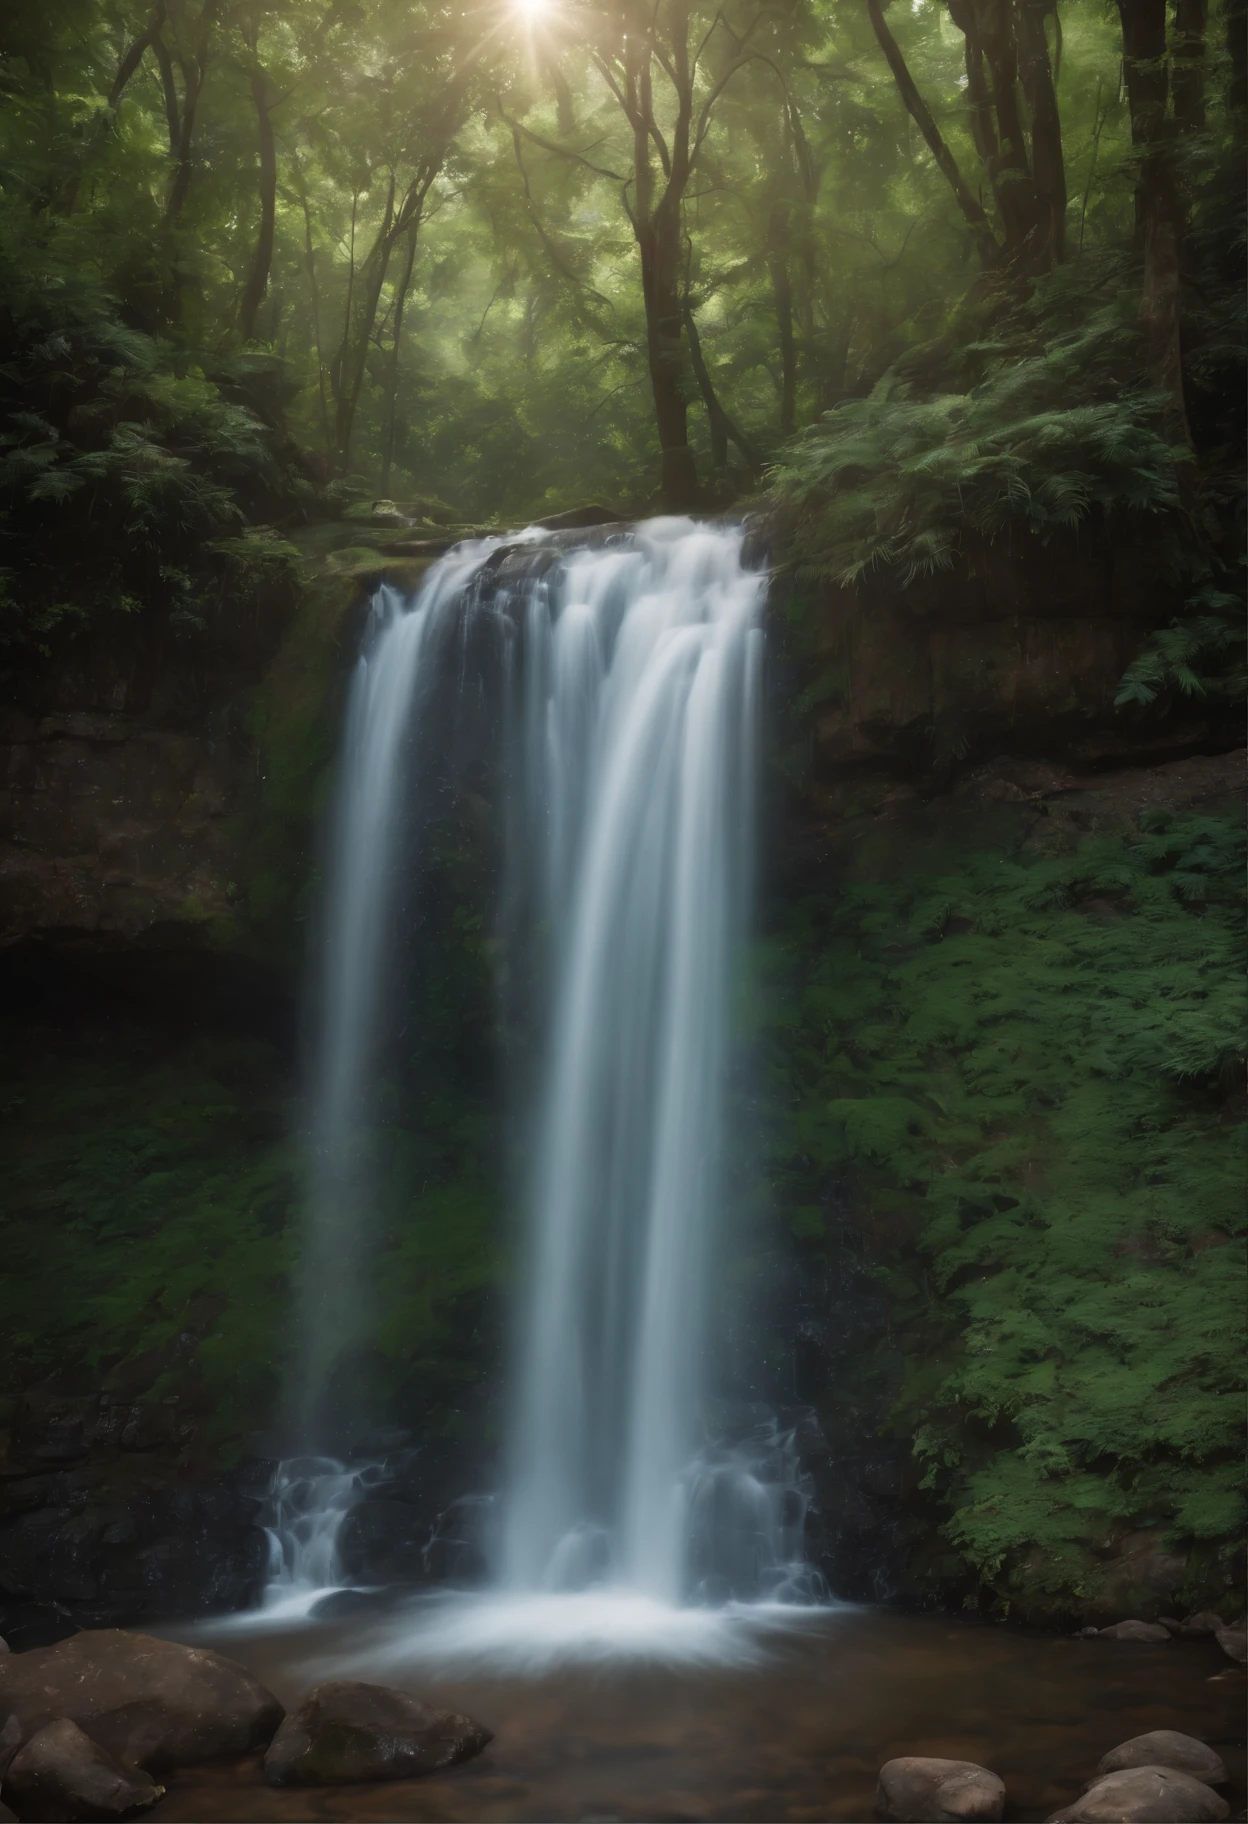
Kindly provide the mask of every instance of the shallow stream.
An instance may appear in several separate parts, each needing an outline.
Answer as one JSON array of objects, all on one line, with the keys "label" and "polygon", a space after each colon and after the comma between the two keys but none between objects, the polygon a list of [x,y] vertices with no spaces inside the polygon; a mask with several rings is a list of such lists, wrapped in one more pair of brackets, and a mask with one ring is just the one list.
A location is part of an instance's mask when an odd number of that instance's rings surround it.
[{"label": "shallow stream", "polygon": [[642,1617],[631,1653],[613,1619],[614,1650],[542,1664],[541,1643],[553,1624],[539,1612],[508,1625],[465,1602],[424,1602],[321,1622],[257,1627],[240,1618],[220,1629],[202,1625],[183,1634],[245,1663],[291,1705],[316,1681],[340,1675],[395,1684],[476,1716],[496,1733],[482,1757],[441,1777],[379,1785],[279,1792],[264,1785],[258,1759],[230,1768],[183,1771],[151,1816],[163,1820],[511,1820],[870,1820],[877,1768],[890,1757],[908,1752],[974,1759],[996,1770],[1007,1784],[1009,1820],[1040,1820],[1076,1795],[1106,1749],[1147,1729],[1174,1727],[1215,1744],[1232,1772],[1232,1816],[1244,1817],[1244,1681],[1210,1639],[1156,1646],[1080,1640],[995,1626],[845,1607],[819,1611],[702,1613],[706,1620],[647,1638]]}]

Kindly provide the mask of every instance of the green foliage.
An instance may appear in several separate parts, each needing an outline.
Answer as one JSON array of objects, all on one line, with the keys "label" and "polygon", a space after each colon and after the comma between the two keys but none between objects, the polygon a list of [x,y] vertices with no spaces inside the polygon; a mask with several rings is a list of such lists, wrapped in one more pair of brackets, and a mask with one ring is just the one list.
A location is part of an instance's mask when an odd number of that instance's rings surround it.
[{"label": "green foliage", "polygon": [[[613,26],[661,52],[650,64],[655,182],[673,140],[672,33],[686,26],[698,121],[695,179],[681,205],[681,286],[715,389],[752,448],[769,455],[839,402],[860,402],[898,361],[926,350],[934,392],[959,390],[961,345],[980,334],[963,312],[973,243],[946,181],[906,115],[863,8],[734,0],[727,6],[589,9],[442,8],[416,0],[252,8],[176,5],[158,18],[139,0],[13,0],[0,24],[5,110],[0,123],[0,187],[6,262],[49,291],[89,282],[112,316],[112,334],[158,340],[177,378],[198,367],[237,404],[225,370],[268,358],[261,420],[288,422],[318,469],[406,505],[445,496],[461,516],[518,518],[589,495],[640,508],[652,491],[657,448],[637,250],[629,217],[634,133],[600,62]],[[1122,42],[1112,10],[1075,0],[1063,12],[1059,90],[1070,268],[1091,293],[1099,260],[1131,248],[1134,221],[1130,112],[1118,78]],[[1189,383],[1203,395],[1198,446],[1228,448],[1230,376],[1242,340],[1227,250],[1240,234],[1234,136],[1216,24],[1208,39],[1208,125],[1175,165],[1191,220]],[[892,30],[956,160],[996,214],[967,102],[965,42],[946,7],[924,3],[892,17]],[[118,487],[169,498],[192,519],[221,505],[125,439],[112,454]],[[685,334],[673,346],[702,473],[720,463]],[[1116,485],[1096,463],[1067,499],[1051,477],[1083,471],[1056,463],[1039,507],[1054,524],[1081,510],[1084,486]],[[85,481],[63,450],[23,480],[48,507]],[[277,180],[266,208],[258,176],[269,131]],[[750,484],[740,466],[714,476],[714,499]],[[1125,391],[1139,392],[1147,363],[1137,347]]]},{"label": "green foliage", "polygon": [[1192,457],[1166,435],[1164,399],[1129,386],[1135,342],[1120,304],[1102,308],[1076,330],[1063,329],[1032,354],[1000,341],[968,349],[983,377],[966,391],[927,396],[897,372],[885,376],[865,399],[846,401],[791,444],[774,471],[778,499],[795,512],[795,559],[801,571],[849,585],[874,568],[897,570],[904,583],[947,569],[975,546],[1023,529],[1044,542],[1114,513],[1171,514],[1179,505],[1178,466]]},{"label": "green foliage", "polygon": [[1164,1527],[1177,1547],[1228,1546],[1242,1525],[1243,1129],[1234,1103],[1246,1046],[1242,935],[1243,830],[1239,822],[1156,810],[1140,830],[1023,829],[998,848],[960,848],[957,827],[868,839],[839,900],[800,907],[766,952],[762,1008],[777,1116],[771,1167],[782,1203],[802,1216],[829,1180],[849,1178],[860,1207],[909,1210],[929,1294],[917,1300],[903,1263],[884,1257],[875,1269],[892,1300],[907,1371],[893,1413],[948,1514],[947,1535],[997,1600],[1062,1613],[1095,1594],[1101,1572],[1091,1547],[1113,1529]]},{"label": "green foliage", "polygon": [[[197,1426],[192,1448],[202,1460],[229,1458],[247,1435],[275,1417],[292,1349],[290,1286],[299,1244],[305,1178],[297,1106],[284,1062],[266,1044],[236,1039],[157,1041],[150,1031],[115,1020],[109,1027],[80,1026],[72,1040],[40,1026],[10,1030],[0,1101],[7,1164],[0,1192],[0,1239],[7,1265],[0,1287],[0,1323],[7,1338],[0,1405],[24,1387],[51,1379],[66,1391],[89,1393],[146,1361],[155,1395],[178,1393],[181,1414]],[[415,1121],[391,1098],[378,1138],[389,1165],[381,1195],[387,1218],[373,1277],[368,1343],[372,1394],[387,1410],[435,1429],[454,1426],[483,1374],[482,1314],[502,1271],[496,1191],[482,1116],[465,1088],[451,1079],[418,1106]]]},{"label": "green foliage", "polygon": [[313,509],[316,497],[280,433],[240,397],[236,370],[212,377],[169,342],[123,326],[110,302],[81,274],[48,271],[46,250],[18,247],[11,222],[2,243],[0,295],[0,553],[6,577],[22,574],[20,590],[10,580],[1,596],[0,642],[48,649],[49,636],[84,630],[97,616],[152,614],[184,638],[225,628],[233,616],[288,597],[294,549],[263,524],[263,517]]},{"label": "green foliage", "polygon": [[1187,605],[1187,616],[1154,633],[1123,677],[1114,702],[1119,706],[1151,706],[1164,694],[1240,703],[1248,681],[1242,652],[1245,643],[1242,600],[1207,585]]},{"label": "green foliage", "polygon": [[110,1032],[86,1030],[72,1048],[47,1033],[24,1031],[6,1046],[7,1074],[22,1093],[10,1099],[0,1225],[6,1259],[0,1322],[16,1344],[5,1366],[13,1388],[56,1374],[82,1392],[97,1389],[110,1369],[156,1352],[176,1378],[210,1448],[252,1429],[276,1391],[285,1339],[274,1321],[290,1266],[299,1173],[294,1149],[282,1133],[285,1117],[275,1060],[262,1045],[216,1042],[164,1048],[118,1024]]}]

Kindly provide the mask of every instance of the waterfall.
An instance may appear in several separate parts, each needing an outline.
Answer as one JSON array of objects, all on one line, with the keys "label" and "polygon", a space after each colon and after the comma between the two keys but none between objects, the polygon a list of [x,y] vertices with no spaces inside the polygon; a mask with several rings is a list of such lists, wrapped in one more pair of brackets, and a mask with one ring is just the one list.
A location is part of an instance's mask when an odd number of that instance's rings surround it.
[{"label": "waterfall", "polygon": [[366,1261],[374,1187],[369,1135],[369,1104],[384,1030],[388,983],[396,965],[396,911],[408,863],[413,809],[430,755],[423,722],[431,700],[444,688],[444,653],[463,626],[466,593],[497,539],[464,543],[435,565],[414,601],[383,585],[376,595],[349,692],[338,786],[331,820],[315,1064],[308,1129],[311,1185],[297,1288],[298,1360],[291,1427],[305,1449],[319,1447],[344,1427],[333,1374],[367,1327]]},{"label": "waterfall", "polygon": [[[314,1185],[301,1281],[303,1448],[325,1448],[342,1360],[365,1331],[372,1164],[366,1135],[421,827],[412,807],[457,726],[469,627],[489,624],[491,727],[471,744],[489,747],[508,833],[499,917],[509,1009],[525,1262],[518,1291],[504,1484],[491,1508],[496,1599],[505,1604],[596,1590],[669,1614],[684,1604],[817,1595],[801,1564],[806,1495],[790,1434],[766,1428],[734,1446],[712,1442],[707,1410],[714,1393],[710,1284],[729,1159],[725,1139],[731,1013],[751,890],[754,777],[764,575],[744,563],[742,530],[669,519],[608,534],[553,539],[537,533],[461,546],[434,566],[415,598],[379,591],[350,695],[329,871],[318,1071],[312,1114]],[[307,1538],[332,1547],[347,1485],[328,1463],[318,1483],[333,1511]]]},{"label": "waterfall", "polygon": [[516,1355],[518,1380],[503,1523],[503,1582],[511,1589],[565,1589],[612,1581],[671,1603],[686,1593],[689,1498],[705,1385],[708,1252],[721,1183],[727,1008],[748,883],[761,576],[742,567],[740,531],[658,520],[641,528],[629,548],[574,554],[551,586],[531,592],[525,611],[521,723],[522,807],[511,866],[537,870],[548,938],[548,1024],[529,1203],[530,1261]]}]

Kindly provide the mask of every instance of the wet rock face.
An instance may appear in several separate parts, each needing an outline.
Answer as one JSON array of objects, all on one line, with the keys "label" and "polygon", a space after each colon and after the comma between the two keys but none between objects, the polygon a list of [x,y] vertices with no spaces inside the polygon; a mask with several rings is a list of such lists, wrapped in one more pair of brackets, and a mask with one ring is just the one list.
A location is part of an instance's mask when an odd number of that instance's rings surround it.
[{"label": "wet rock face", "polygon": [[265,1755],[265,1777],[274,1786],[331,1784],[407,1778],[434,1772],[478,1755],[492,1738],[492,1732],[468,1717],[436,1709],[397,1689],[352,1681],[333,1681],[317,1686],[285,1720]]},{"label": "wet rock face", "polygon": [[1135,1767],[1107,1774],[1095,1782],[1080,1799],[1050,1816],[1047,1824],[1215,1824],[1229,1816],[1230,1806],[1210,1786],[1186,1773],[1163,1765]]},{"label": "wet rock face", "polygon": [[78,710],[40,716],[12,708],[0,711],[0,936],[8,942],[34,929],[69,928],[132,939],[160,923],[228,915],[231,868],[224,822],[248,785],[242,739],[227,728],[157,726],[129,715]]},{"label": "wet rock face", "polygon": [[126,1817],[155,1803],[165,1791],[140,1770],[128,1769],[70,1720],[62,1718],[48,1724],[28,1740],[9,1766],[3,1787],[21,1819],[61,1821],[111,1820]]},{"label": "wet rock face", "polygon": [[997,1821],[1004,1816],[1005,1787],[998,1775],[975,1763],[932,1757],[906,1756],[888,1761],[880,1771],[875,1803],[876,1817],[900,1824],[920,1824],[940,1820]]},{"label": "wet rock face", "polygon": [[0,1659],[0,1710],[16,1716],[25,1743],[48,1724],[66,1718],[87,1731],[96,1743],[128,1764],[158,1769],[218,1758],[241,1756],[268,1744],[284,1714],[278,1700],[241,1667],[209,1651],[112,1629],[85,1631],[55,1645]]},{"label": "wet rock face", "polygon": [[[176,1412],[176,1407],[101,1409],[98,1402],[78,1401],[72,1422],[64,1421],[65,1402],[58,1403],[50,1439],[53,1450],[82,1449],[85,1435],[95,1448],[92,1461],[70,1463],[39,1453],[39,1445],[0,1484],[0,1629],[16,1649],[45,1644],[44,1626],[55,1616],[86,1626],[180,1613],[220,1612],[248,1606],[257,1599],[267,1568],[267,1541],[256,1521],[264,1491],[243,1475],[190,1484],[174,1480],[158,1457],[149,1465],[137,1454],[144,1449],[143,1414]],[[123,1416],[115,1448],[104,1449],[93,1436],[99,1417]],[[28,1439],[49,1434],[27,1430]]]},{"label": "wet rock face", "polygon": [[1225,1783],[1228,1777],[1226,1768],[1220,1756],[1204,1742],[1177,1731],[1163,1729],[1149,1732],[1120,1744],[1103,1757],[1097,1767],[1098,1778],[1114,1772],[1145,1766],[1164,1766],[1189,1774],[1212,1787]]}]

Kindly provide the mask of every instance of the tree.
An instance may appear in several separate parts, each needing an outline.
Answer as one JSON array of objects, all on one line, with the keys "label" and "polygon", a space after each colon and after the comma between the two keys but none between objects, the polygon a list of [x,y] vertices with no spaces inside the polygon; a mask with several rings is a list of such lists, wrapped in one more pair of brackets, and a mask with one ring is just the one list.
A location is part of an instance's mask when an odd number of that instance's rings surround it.
[{"label": "tree", "polygon": [[543,137],[530,135],[549,150],[579,160],[616,183],[636,243],[645,322],[647,367],[660,449],[659,498],[668,509],[682,512],[696,505],[699,495],[696,463],[689,443],[685,332],[688,320],[683,295],[684,207],[688,190],[704,152],[716,105],[736,75],[756,61],[772,63],[779,16],[758,0],[733,13],[696,8],[687,0],[629,1],[591,14],[589,62],[627,123],[630,158],[628,172],[613,171]]}]

